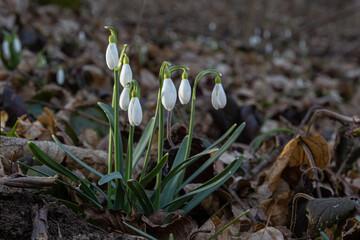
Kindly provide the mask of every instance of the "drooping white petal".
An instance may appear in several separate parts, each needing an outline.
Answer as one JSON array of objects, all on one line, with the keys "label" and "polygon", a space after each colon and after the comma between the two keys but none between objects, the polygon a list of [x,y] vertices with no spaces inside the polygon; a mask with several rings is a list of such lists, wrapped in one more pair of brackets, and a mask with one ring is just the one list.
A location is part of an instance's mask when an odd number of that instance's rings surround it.
[{"label": "drooping white petal", "polygon": [[221,83],[216,83],[212,92],[212,96],[211,99],[213,107],[217,110],[225,107],[227,102],[226,95]]},{"label": "drooping white petal", "polygon": [[130,101],[128,111],[128,117],[129,121],[132,126],[137,126],[141,123],[142,119],[142,109],[138,97],[132,97]]},{"label": "drooping white petal", "polygon": [[3,41],[2,46],[2,52],[5,58],[6,59],[10,59],[11,55],[10,49],[10,45],[8,41],[4,40],[6,41]]},{"label": "drooping white petal", "polygon": [[124,88],[126,85],[126,84],[132,81],[132,72],[131,68],[129,64],[124,64],[122,67],[122,69],[120,75],[120,83]]},{"label": "drooping white petal", "polygon": [[171,111],[174,107],[177,99],[177,94],[175,86],[170,78],[169,78],[164,79],[164,80],[161,92],[161,100],[164,107],[167,111]]},{"label": "drooping white petal", "polygon": [[117,66],[119,60],[119,56],[117,48],[115,43],[109,43],[109,44],[106,51],[106,62],[109,69],[112,70]]},{"label": "drooping white petal", "polygon": [[125,111],[128,109],[130,100],[130,96],[129,95],[130,89],[129,87],[125,87],[121,93],[119,103],[121,109]]},{"label": "drooping white petal", "polygon": [[182,79],[180,85],[178,95],[179,95],[179,99],[182,104],[186,104],[190,101],[191,95],[191,87],[189,82],[188,79]]},{"label": "drooping white petal", "polygon": [[18,37],[14,38],[13,42],[13,46],[14,50],[18,53],[20,53],[22,48],[21,43]]},{"label": "drooping white petal", "polygon": [[56,80],[59,85],[63,85],[65,81],[65,74],[63,69],[61,68],[59,68],[56,74]]}]

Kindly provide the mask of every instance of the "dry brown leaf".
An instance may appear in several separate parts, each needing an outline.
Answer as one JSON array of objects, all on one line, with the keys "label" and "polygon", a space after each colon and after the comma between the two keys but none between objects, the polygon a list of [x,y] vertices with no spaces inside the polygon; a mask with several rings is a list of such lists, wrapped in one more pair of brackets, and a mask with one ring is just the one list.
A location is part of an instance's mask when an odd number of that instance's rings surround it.
[{"label": "dry brown leaf", "polygon": [[289,141],[282,151],[278,157],[276,161],[268,171],[266,171],[266,178],[264,184],[266,186],[273,192],[275,191],[279,183],[281,175],[284,169],[289,165],[290,167],[299,166],[306,163],[309,168],[309,159],[303,148],[300,144],[300,141],[303,141],[309,149],[313,158],[316,167],[323,169],[327,167],[330,162],[331,158],[330,152],[326,141],[321,135],[317,134],[311,137],[297,137]]},{"label": "dry brown leaf", "polygon": [[247,236],[246,240],[283,240],[284,238],[281,232],[275,228],[271,227],[266,227],[252,234],[248,237]]},{"label": "dry brown leaf", "polygon": [[46,107],[44,107],[44,113],[43,113],[37,117],[37,120],[44,125],[51,134],[54,134],[59,128],[58,124],[55,118],[54,117],[53,113]]},{"label": "dry brown leaf", "polygon": [[[289,212],[288,209],[288,204],[289,200],[292,195],[291,192],[285,192],[276,196],[277,200],[278,200],[272,211],[270,220],[273,226],[278,226],[282,225],[287,221]],[[261,203],[258,207],[263,210],[266,214],[268,217],[270,213],[274,202],[273,197]]]},{"label": "dry brown leaf", "polygon": [[24,121],[25,120],[18,119],[18,123],[15,131],[18,136],[21,137],[32,140],[32,139],[43,140],[50,140],[51,138],[51,134],[38,122],[31,123],[28,119]]},{"label": "dry brown leaf", "polygon": [[[295,138],[299,141],[303,140],[302,141],[306,144],[310,151],[315,163],[315,166],[323,170],[330,164],[331,157],[328,145],[325,139],[321,135],[317,134],[310,137],[299,137]],[[290,158],[289,166],[291,167],[295,166],[299,166],[303,164],[310,165],[310,161],[307,155],[302,147],[298,144]]]},{"label": "dry brown leaf", "polygon": [[[118,230],[129,233],[138,235],[139,234],[122,223],[124,221],[140,230],[145,232],[158,239],[169,239],[170,232],[174,235],[175,239],[189,239],[191,234],[197,229],[197,224],[191,217],[187,216],[182,216],[179,211],[171,213],[162,212],[161,210],[155,211],[152,215],[147,218],[141,214],[136,214],[133,216],[131,216],[121,210],[117,211],[113,210],[93,210],[86,208],[84,212],[88,219],[92,220],[98,223],[100,228],[101,227],[109,231]],[[169,223],[165,224],[162,224],[164,221],[170,214],[174,214]]]},{"label": "dry brown leaf", "polygon": [[1,110],[0,113],[0,130],[2,131],[5,127],[6,123],[8,119],[8,115],[6,111],[5,110]]}]

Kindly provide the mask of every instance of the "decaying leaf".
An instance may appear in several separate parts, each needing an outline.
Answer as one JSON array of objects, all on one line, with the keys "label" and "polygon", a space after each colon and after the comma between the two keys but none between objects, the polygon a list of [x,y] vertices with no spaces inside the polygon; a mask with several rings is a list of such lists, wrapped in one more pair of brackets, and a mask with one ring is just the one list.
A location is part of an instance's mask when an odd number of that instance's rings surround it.
[{"label": "decaying leaf", "polygon": [[[298,137],[293,140],[299,141],[303,141],[309,149],[314,160],[315,166],[323,170],[329,165],[331,158],[329,148],[327,142],[321,135],[317,134],[311,137]],[[309,157],[301,146],[298,144],[291,156],[289,163],[289,167],[297,166],[301,166],[299,165],[306,164],[309,168],[310,162]]]},{"label": "decaying leaf", "polygon": [[272,166],[267,172],[265,182],[266,186],[273,192],[275,191],[279,183],[280,177],[285,167],[289,165],[290,167],[299,166],[305,164],[309,167],[310,163],[309,157],[300,144],[300,140],[307,146],[310,151],[316,167],[323,169],[327,167],[330,162],[331,158],[329,149],[326,141],[321,135],[317,134],[311,137],[297,137],[288,142],[275,162]]},{"label": "decaying leaf", "polygon": [[1,110],[0,113],[0,126],[1,132],[5,127],[6,123],[8,119],[8,115],[6,111],[5,110]]},{"label": "decaying leaf", "polygon": [[306,207],[308,214],[309,226],[308,230],[311,235],[316,235],[321,231],[326,228],[331,228],[337,223],[339,230],[345,222],[344,221],[349,214],[350,211],[353,210],[358,203],[350,198],[327,198],[325,199],[314,199],[309,201]]},{"label": "decaying leaf", "polygon": [[[190,216],[182,216],[179,211],[171,213],[166,213],[159,210],[155,212],[147,218],[141,214],[136,214],[131,216],[121,210],[117,211],[113,210],[93,210],[86,208],[84,211],[88,219],[92,220],[98,223],[99,227],[106,229],[108,231],[116,230],[137,235],[139,234],[127,227],[123,222],[124,221],[144,232],[145,232],[158,239],[169,239],[170,232],[174,235],[175,239],[189,239],[191,234],[197,229],[197,224]],[[168,224],[162,224],[171,214],[173,215]]]},{"label": "decaying leaf", "polygon": [[246,240],[265,240],[263,239],[270,240],[283,240],[284,238],[281,232],[275,228],[273,227],[266,227],[252,234],[248,237],[247,236]]}]

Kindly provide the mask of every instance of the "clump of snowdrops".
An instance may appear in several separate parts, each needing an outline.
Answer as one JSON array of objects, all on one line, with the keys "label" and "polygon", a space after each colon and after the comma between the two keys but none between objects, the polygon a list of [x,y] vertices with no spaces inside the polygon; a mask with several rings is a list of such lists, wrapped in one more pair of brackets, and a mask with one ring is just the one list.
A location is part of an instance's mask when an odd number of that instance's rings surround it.
[{"label": "clump of snowdrops", "polygon": [[[196,90],[198,82],[205,75],[209,74],[214,76],[214,88],[211,95],[211,103],[215,109],[225,108],[226,102],[226,96],[221,83],[221,73],[212,69],[204,70],[197,74],[192,89],[188,79],[189,68],[185,66],[173,66],[168,62],[163,62],[159,71],[159,83],[157,103],[155,114],[147,124],[140,139],[135,146],[134,141],[134,129],[142,123],[142,108],[140,103],[141,93],[141,87],[133,77],[129,58],[126,53],[127,44],[123,45],[119,55],[116,31],[111,27],[105,27],[110,30],[109,43],[105,54],[107,66],[114,73],[114,82],[112,102],[111,106],[102,103],[98,103],[108,118],[110,126],[109,132],[108,171],[105,175],[87,165],[68,151],[54,135],[53,138],[66,153],[76,161],[100,177],[98,184],[94,184],[70,171],[54,161],[45,154],[32,142],[28,144],[36,159],[56,171],[66,176],[72,180],[80,182],[80,187],[74,189],[99,208],[105,207],[100,203],[98,193],[106,199],[108,209],[121,209],[127,212],[136,209],[148,216],[159,209],[170,212],[181,209],[185,215],[205,198],[227,181],[230,177],[239,167],[243,159],[243,155],[237,158],[220,173],[200,186],[188,193],[181,195],[180,191],[189,183],[200,174],[225,152],[239,136],[245,125],[244,123],[239,126],[234,125],[226,133],[213,143],[208,145],[205,150],[193,156],[190,155],[193,136],[195,112]],[[165,123],[164,114],[166,110],[169,114],[173,111],[178,97],[182,105],[191,104],[188,134],[184,138],[179,147],[172,165],[167,175],[163,178],[162,171],[168,159],[168,153],[164,153]],[[130,124],[128,129],[127,150],[123,149],[121,133],[119,126],[119,117],[125,117],[125,111],[127,111],[127,118]],[[158,134],[156,166],[146,174],[150,160],[150,152],[156,131]],[[208,156],[208,160],[188,178],[184,178],[186,168],[203,156]],[[144,159],[142,171],[139,178],[135,179],[133,173],[134,168],[143,155]],[[173,82],[172,73],[176,71],[182,71],[182,77],[178,92]],[[155,187],[150,190],[145,190],[152,179],[156,179]],[[102,190],[98,185],[107,184],[107,190]]]}]

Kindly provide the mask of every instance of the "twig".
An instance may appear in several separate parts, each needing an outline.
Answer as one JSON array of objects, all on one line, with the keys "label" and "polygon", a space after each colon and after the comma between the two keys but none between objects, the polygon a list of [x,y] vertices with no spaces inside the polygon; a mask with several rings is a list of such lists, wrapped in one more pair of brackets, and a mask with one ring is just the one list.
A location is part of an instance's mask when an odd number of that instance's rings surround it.
[{"label": "twig", "polygon": [[61,106],[58,106],[50,103],[42,102],[44,101],[35,100],[31,99],[33,100],[28,100],[25,102],[29,103],[33,103],[40,104],[53,109],[63,110],[66,111],[73,112],[80,115],[95,121],[106,126],[109,126],[109,123],[97,118],[90,115],[81,111],[75,109],[71,109],[65,108]]},{"label": "twig", "polygon": [[268,227],[272,213],[274,208],[278,201],[278,200],[276,197],[275,200],[274,204],[273,204],[268,217],[265,227],[266,229]]},{"label": "twig", "polygon": [[269,155],[271,156],[269,156],[258,164],[258,165],[251,170],[251,175],[249,175],[248,174],[247,179],[249,179],[253,176],[257,174],[271,162],[277,157],[280,152],[280,149],[276,149],[276,150]]},{"label": "twig", "polygon": [[0,185],[4,185],[9,187],[24,188],[39,188],[50,187],[55,184],[57,177],[42,177],[28,176],[18,173],[13,174],[7,177],[0,178]]}]

